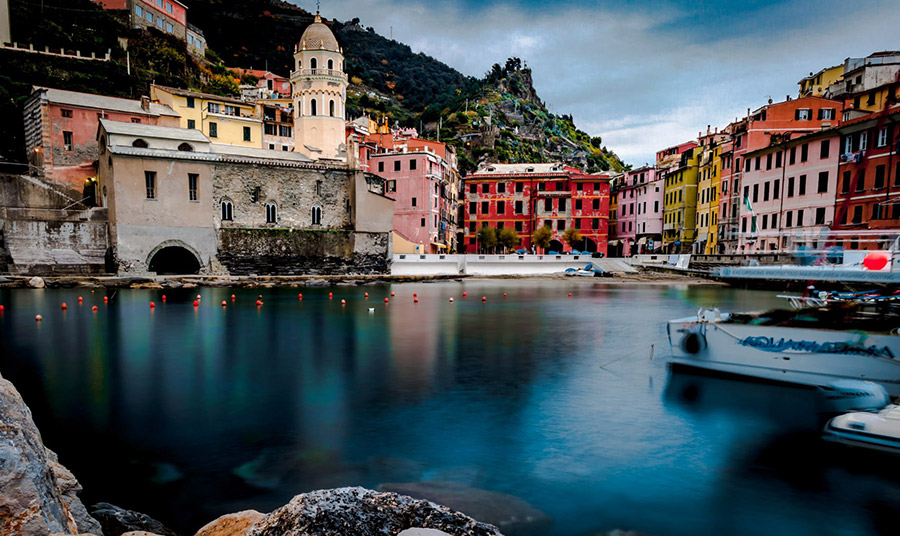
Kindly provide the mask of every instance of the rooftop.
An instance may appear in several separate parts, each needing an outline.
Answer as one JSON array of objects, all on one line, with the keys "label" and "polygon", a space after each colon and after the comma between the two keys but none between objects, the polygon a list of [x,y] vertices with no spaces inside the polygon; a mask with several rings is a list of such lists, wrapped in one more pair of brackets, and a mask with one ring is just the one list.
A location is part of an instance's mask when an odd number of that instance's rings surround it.
[{"label": "rooftop", "polygon": [[326,50],[334,52],[340,52],[340,48],[336,39],[332,31],[323,23],[319,14],[317,13],[313,23],[308,26],[304,32],[300,40],[299,47],[302,50]]},{"label": "rooftop", "polygon": [[246,106],[252,106],[252,105],[239,99],[206,93],[177,88],[169,87],[156,84],[152,84],[151,87],[154,87],[171,94],[187,97],[193,97],[208,100],[231,103]]},{"label": "rooftop", "polygon": [[566,170],[562,163],[517,163],[515,164],[487,164],[477,170],[473,175],[481,176],[486,175],[521,174],[536,174],[565,173]]},{"label": "rooftop", "polygon": [[106,119],[101,119],[100,124],[108,134],[122,135],[129,136],[199,142],[209,143],[209,139],[198,130],[172,127],[168,127],[127,122],[113,121]]},{"label": "rooftop", "polygon": [[141,105],[141,101],[137,100],[99,95],[38,86],[33,87],[34,94],[42,92],[47,101],[54,104],[71,105],[69,106],[143,115],[181,117],[168,106],[157,103],[150,103],[149,110],[145,110]]}]

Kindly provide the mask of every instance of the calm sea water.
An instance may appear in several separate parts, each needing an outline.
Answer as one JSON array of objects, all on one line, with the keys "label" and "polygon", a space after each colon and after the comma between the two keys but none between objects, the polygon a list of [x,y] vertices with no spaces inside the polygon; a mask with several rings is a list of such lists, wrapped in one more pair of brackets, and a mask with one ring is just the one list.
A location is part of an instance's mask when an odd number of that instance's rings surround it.
[{"label": "calm sea water", "polygon": [[[780,305],[773,294],[711,287],[607,285],[581,280],[477,281],[322,289],[278,290],[203,289],[200,307],[190,305],[198,290],[169,291],[163,304],[160,291],[118,291],[105,306],[101,290],[0,290],[0,372],[16,384],[31,407],[47,443],[84,484],[86,503],[103,500],[151,514],[186,535],[220,514],[250,508],[268,512],[302,491],[348,485],[374,487],[386,482],[446,481],[520,497],[555,519],[549,535],[591,535],[620,526],[656,535],[896,534],[900,497],[900,472],[895,459],[832,446],[818,439],[820,424],[809,391],[668,373],[664,321],[716,304],[724,311],[758,309]],[[265,304],[260,310],[253,304],[261,291]],[[382,299],[397,292],[389,306]]]}]

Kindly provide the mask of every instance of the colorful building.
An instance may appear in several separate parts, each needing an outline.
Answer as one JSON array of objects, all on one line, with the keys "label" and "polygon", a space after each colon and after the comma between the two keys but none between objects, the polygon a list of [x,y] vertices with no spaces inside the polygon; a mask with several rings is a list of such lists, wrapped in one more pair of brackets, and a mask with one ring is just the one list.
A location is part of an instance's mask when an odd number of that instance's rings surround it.
[{"label": "colorful building", "polygon": [[726,133],[710,132],[708,126],[707,135],[699,137],[700,153],[698,173],[697,208],[697,237],[693,247],[694,253],[710,255],[718,252],[718,234],[719,198],[721,164],[720,159],[721,145],[728,137]]},{"label": "colorful building", "polygon": [[898,157],[900,108],[895,107],[845,123],[837,130],[840,135],[838,174],[839,185],[835,205],[834,241],[836,245],[851,249],[887,249],[897,236],[900,225],[900,157]]},{"label": "colorful building", "polygon": [[291,99],[269,99],[256,101],[257,115],[263,119],[263,147],[271,150],[288,151],[294,151],[294,117]]},{"label": "colorful building", "polygon": [[841,79],[830,85],[825,94],[828,98],[843,100],[843,121],[850,121],[871,112],[883,110],[900,98],[900,84],[897,79],[900,72],[900,51],[886,51],[874,53],[865,58],[847,58],[843,65],[843,74]]},{"label": "colorful building", "polygon": [[262,148],[263,121],[258,118],[254,104],[227,97],[156,85],[151,86],[151,100],[169,106],[181,116],[181,128],[197,129],[216,143]]},{"label": "colorful building", "polygon": [[229,69],[243,78],[246,74],[256,77],[258,81],[256,86],[261,94],[261,98],[270,99],[291,98],[292,88],[290,79],[273,73],[266,70],[235,68]]},{"label": "colorful building", "polygon": [[160,31],[174,35],[183,40],[187,41],[187,6],[177,0],[95,0],[93,1],[105,9],[124,11],[128,13],[127,18],[131,27],[145,29],[154,28]]},{"label": "colorful building", "polygon": [[186,37],[188,52],[196,56],[203,58],[206,52],[208,44],[202,30],[191,23],[187,24]]},{"label": "colorful building", "polygon": [[663,224],[663,246],[666,252],[673,253],[681,253],[690,252],[697,235],[696,215],[697,207],[697,196],[700,155],[702,151],[700,147],[692,147],[684,150],[680,153],[677,165],[668,168],[664,178],[665,210]]},{"label": "colorful building", "polygon": [[611,181],[610,230],[610,251],[625,256],[652,251],[661,245],[664,192],[662,181],[658,179],[655,168],[649,166],[644,166],[617,176]]},{"label": "colorful building", "polygon": [[82,93],[51,88],[36,87],[24,106],[25,142],[29,163],[43,172],[46,177],[80,190],[88,179],[97,176],[96,162],[98,157],[96,137],[100,119],[150,125],[179,126],[179,115],[168,106],[151,102],[149,98],[134,100]]},{"label": "colorful building", "polygon": [[732,254],[738,251],[738,245],[741,203],[740,186],[743,171],[742,162],[747,149],[747,118],[730,123],[723,131],[729,137],[720,144],[721,175],[719,193],[719,208],[717,232],[718,252],[725,254]]},{"label": "colorful building", "polygon": [[844,70],[844,64],[823,69],[815,73],[811,73],[797,83],[800,87],[798,97],[813,96],[824,96],[829,87],[843,78]]},{"label": "colorful building", "polygon": [[391,134],[372,134],[365,137],[365,145],[371,149],[365,160],[366,169],[385,180],[385,195],[394,200],[393,237],[394,253],[445,253],[456,250],[458,177],[456,154],[452,148],[443,143],[415,137],[415,131],[405,133],[398,131]]},{"label": "colorful building", "polygon": [[838,159],[838,134],[833,128],[796,137],[789,133],[773,137],[772,144],[767,147],[746,153],[742,184],[743,208],[741,212],[740,235],[738,250],[741,254],[771,251],[795,251],[801,248],[823,249],[829,238],[830,228],[834,218],[834,205],[837,186],[836,171]]},{"label": "colorful building", "polygon": [[477,236],[478,228],[486,226],[497,229],[514,228],[519,240],[517,248],[532,250],[532,234],[540,227],[550,227],[552,235],[549,251],[565,252],[573,249],[563,238],[566,229],[576,229],[581,237],[580,251],[607,253],[609,204],[611,174],[599,174],[587,175],[579,170],[557,163],[524,164],[487,164],[463,180],[466,204],[465,219],[465,250],[469,252],[482,251]]}]

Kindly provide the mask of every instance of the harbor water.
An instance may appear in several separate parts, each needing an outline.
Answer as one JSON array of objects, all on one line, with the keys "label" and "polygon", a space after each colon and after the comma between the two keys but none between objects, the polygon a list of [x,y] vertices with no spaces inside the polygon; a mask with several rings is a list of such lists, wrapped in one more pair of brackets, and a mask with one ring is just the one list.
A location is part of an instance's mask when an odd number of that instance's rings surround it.
[{"label": "harbor water", "polygon": [[83,483],[85,503],[105,501],[149,514],[185,535],[220,515],[250,508],[269,512],[303,491],[354,485],[372,488],[402,484],[426,489],[448,485],[530,506],[542,515],[534,527],[516,528],[519,534],[590,536],[621,527],[653,535],[818,535],[896,534],[896,515],[900,509],[900,472],[895,459],[822,442],[813,390],[670,373],[665,320],[696,314],[698,308],[718,306],[722,311],[757,310],[782,305],[773,293],[708,286],[612,284],[581,278],[414,283],[377,286],[276,289],[107,290],[103,289],[0,290],[0,372],[21,390],[48,445]]}]

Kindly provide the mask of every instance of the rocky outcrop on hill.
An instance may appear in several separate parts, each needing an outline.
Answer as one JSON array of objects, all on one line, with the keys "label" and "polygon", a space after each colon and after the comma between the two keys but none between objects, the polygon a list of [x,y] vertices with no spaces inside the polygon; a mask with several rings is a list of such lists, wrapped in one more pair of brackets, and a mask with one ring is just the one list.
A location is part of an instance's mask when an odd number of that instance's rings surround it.
[{"label": "rocky outcrop on hill", "polygon": [[439,530],[453,536],[502,536],[495,526],[479,522],[465,515],[434,503],[388,492],[378,492],[357,487],[330,490],[321,490],[299,495],[255,524],[246,536],[327,536],[341,534],[352,534],[356,536],[382,536],[386,534],[395,534],[410,528],[429,528]]},{"label": "rocky outcrop on hill", "polygon": [[92,533],[98,536],[102,535],[100,526],[87,512],[77,495],[82,490],[76,478],[59,463],[55,454],[44,446],[40,433],[34,423],[29,409],[16,389],[11,383],[0,377],[0,469],[0,535],[44,536],[53,533],[68,534]]}]

